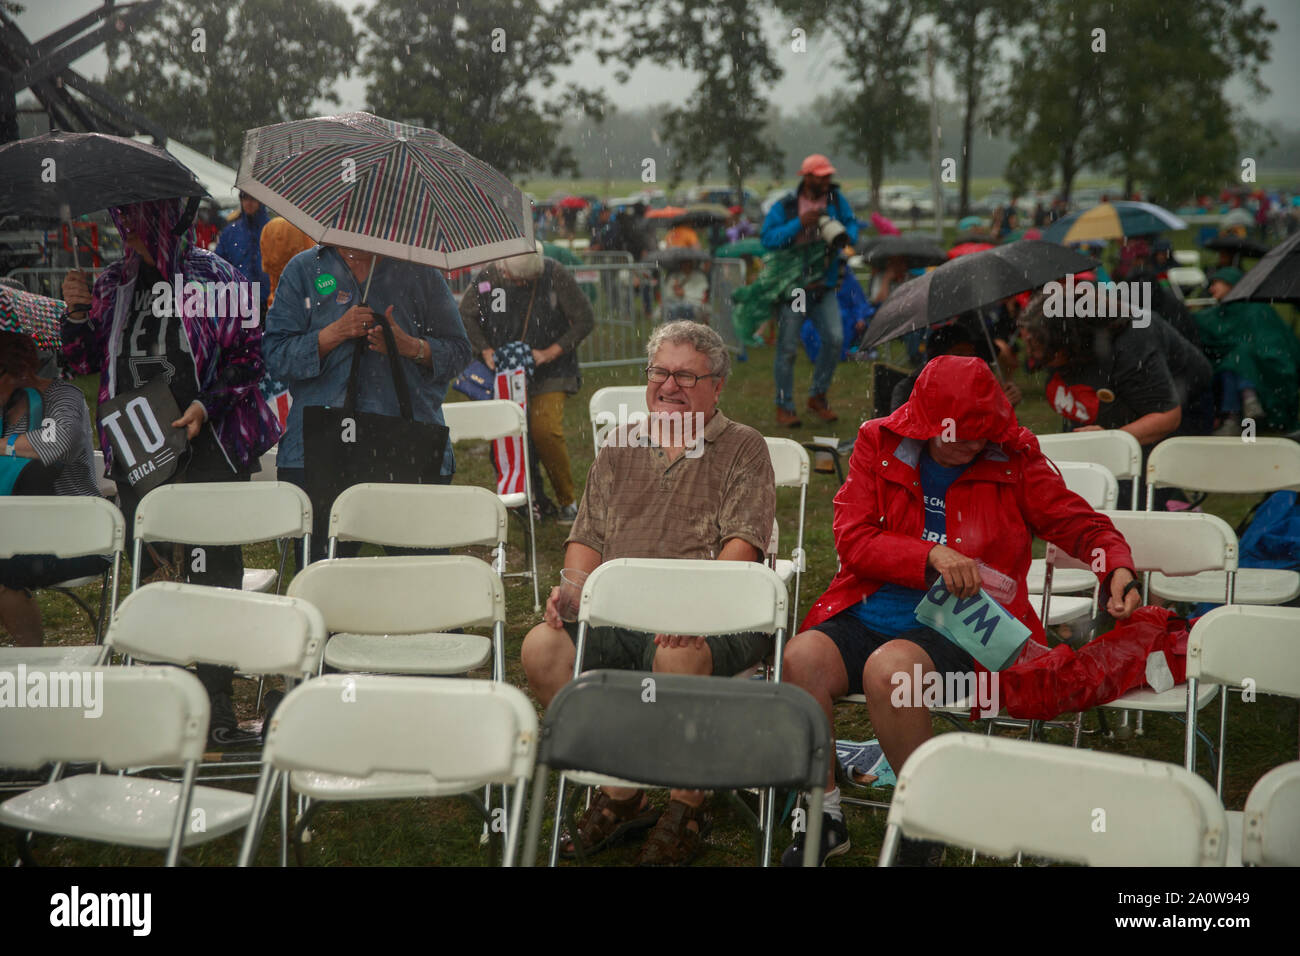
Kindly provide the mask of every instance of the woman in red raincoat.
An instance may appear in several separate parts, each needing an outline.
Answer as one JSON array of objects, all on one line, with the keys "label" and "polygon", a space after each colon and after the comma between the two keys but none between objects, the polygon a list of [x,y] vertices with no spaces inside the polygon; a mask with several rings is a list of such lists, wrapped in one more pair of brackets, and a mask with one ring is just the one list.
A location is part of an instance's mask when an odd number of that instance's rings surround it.
[{"label": "woman in red raincoat", "polygon": [[[1010,405],[986,363],[977,358],[949,356],[934,358],[923,370],[909,401],[888,417],[863,423],[851,457],[849,477],[835,497],[834,534],[841,567],[828,590],[816,601],[784,655],[784,680],[806,689],[820,702],[833,729],[833,700],[850,693],[863,693],[882,749],[895,773],[932,732],[929,711],[910,694],[894,694],[900,680],[913,681],[915,673],[972,674],[981,669],[965,650],[916,620],[913,610],[938,576],[957,598],[973,596],[981,586],[980,562],[1016,582],[1014,597],[1004,603],[1007,611],[1029,627],[1032,641],[1044,642],[1043,628],[1031,606],[1025,585],[1035,535],[1104,570],[1102,585],[1114,618],[1126,619],[1140,604],[1129,548],[1112,523],[1066,487],[1059,473],[1040,451],[1035,435],[1018,424]],[[820,859],[847,852],[849,845],[833,773],[829,780]],[[934,859],[933,848],[904,842],[900,862]],[[783,861],[796,866],[802,854],[802,834]]]}]

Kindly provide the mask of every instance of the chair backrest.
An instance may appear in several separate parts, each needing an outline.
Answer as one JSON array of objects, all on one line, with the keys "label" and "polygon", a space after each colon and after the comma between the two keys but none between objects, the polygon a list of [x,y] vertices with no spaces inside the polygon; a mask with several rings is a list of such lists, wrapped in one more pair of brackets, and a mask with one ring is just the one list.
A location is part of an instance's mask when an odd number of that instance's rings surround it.
[{"label": "chair backrest", "polygon": [[263,454],[259,460],[260,470],[252,475],[252,480],[256,482],[265,482],[277,480],[278,445]]},{"label": "chair backrest", "polygon": [[831,749],[827,720],[811,695],[792,684],[732,680],[727,678],[592,670],[566,685],[549,705],[543,723],[538,763],[554,770],[589,770],[649,784],[709,790],[757,786],[773,786],[806,789],[824,785]]},{"label": "chair backrest", "polygon": [[121,604],[106,637],[107,645],[137,660],[186,666],[197,663],[227,666],[249,674],[301,677],[317,673],[326,635],[325,624],[320,612],[312,604],[297,598],[170,582],[157,582],[136,590]]},{"label": "chair backrest", "polygon": [[0,560],[18,554],[50,554],[64,558],[120,552],[124,546],[125,522],[118,508],[105,499],[88,496],[2,496],[0,500]]},{"label": "chair backrest", "polygon": [[448,548],[475,545],[496,545],[506,540],[508,518],[506,508],[497,495],[482,487],[408,484],[366,483],[348,487],[335,499],[330,513],[329,536],[341,540],[353,540],[398,547]]},{"label": "chair backrest", "polygon": [[1215,608],[1200,618],[1193,627],[1188,641],[1186,677],[1220,685],[1243,686],[1247,680],[1256,692],[1300,698],[1300,608],[1269,606],[1232,605]]},{"label": "chair backrest", "polygon": [[797,441],[785,438],[765,437],[775,476],[775,484],[779,487],[806,487],[809,479],[810,465],[807,451]]},{"label": "chair backrest", "polygon": [[648,414],[646,399],[646,386],[615,386],[598,389],[589,399],[589,416],[592,428],[594,449],[598,452],[608,433],[619,425],[621,421],[632,422],[644,419]]},{"label": "chair backrest", "polygon": [[[75,671],[28,668],[22,665],[0,666],[0,688],[6,683],[26,695],[28,707],[0,706],[0,766],[30,770],[54,762],[100,762],[113,769],[139,765],[173,765],[201,759],[206,744],[209,715],[209,697],[197,677],[185,670],[169,667],[86,667]],[[39,684],[46,690],[46,706],[30,706],[34,686]],[[49,705],[57,699],[61,706]]]},{"label": "chair backrest", "polygon": [[1242,863],[1264,866],[1300,866],[1300,761],[1294,761],[1275,768],[1263,776],[1252,789],[1246,801],[1243,819]]},{"label": "chair backrest", "polygon": [[1206,280],[1206,273],[1197,265],[1181,265],[1167,269],[1167,280],[1173,285],[1185,288],[1198,288],[1204,285]]},{"label": "chair backrest", "polygon": [[1037,436],[1043,454],[1058,464],[1065,461],[1090,462],[1104,466],[1119,480],[1139,478],[1142,468],[1142,456],[1141,447],[1134,436],[1121,430],[1103,430],[1091,432],[1077,432]]},{"label": "chair backrest", "polygon": [[1222,866],[1227,850],[1227,819],[1213,789],[1204,780],[1176,765],[1099,752],[964,733],[945,733],[932,738],[912,753],[899,774],[887,821],[909,837],[942,841],[1004,858],[1023,853],[1097,866]]},{"label": "chair backrest", "polygon": [[449,440],[454,443],[466,440],[492,440],[512,436],[523,436],[526,432],[526,416],[523,408],[514,402],[500,399],[444,403],[442,407],[445,422],[450,432]]},{"label": "chair backrest", "polygon": [[[1208,571],[1236,572],[1238,556],[1237,538],[1231,527],[1215,515],[1193,512],[1170,513],[1125,511],[1102,511],[1124,538],[1132,553],[1137,572],[1158,571],[1169,576],[1182,576]],[[1077,561],[1049,541],[1045,558],[1056,567],[1090,568],[1091,561]]]},{"label": "chair backrest", "polygon": [[1300,443],[1286,438],[1257,438],[1251,442],[1235,437],[1185,436],[1165,439],[1152,450],[1147,463],[1147,488],[1171,486],[1199,492],[1222,493],[1264,493],[1280,490],[1300,490]]},{"label": "chair backrest", "polygon": [[442,631],[458,627],[489,625],[505,619],[505,601],[502,580],[488,564],[469,556],[414,556],[331,559],[312,563],[292,579],[287,595],[308,601],[321,611],[328,631],[368,634],[406,634]]},{"label": "chair backrest", "polygon": [[1118,483],[1113,473],[1107,468],[1093,462],[1065,462],[1054,463],[1060,472],[1068,489],[1084,498],[1091,507],[1097,510],[1114,510],[1118,496]]},{"label": "chair backrest", "polygon": [[592,626],[613,626],[654,633],[685,634],[704,636],[752,632],[774,633],[787,625],[787,591],[774,570],[760,563],[729,561],[651,559],[620,559],[600,564],[583,583],[578,619]]},{"label": "chair backrest", "polygon": [[264,482],[226,482],[166,484],[152,490],[140,501],[135,514],[134,536],[141,541],[158,540],[200,545],[239,545],[285,537],[298,538],[312,530],[312,510],[310,501],[303,490],[288,482],[268,481]]},{"label": "chair backrest", "polygon": [[271,718],[263,758],[278,769],[315,771],[362,778],[383,772],[431,775],[440,781],[474,783],[512,783],[531,778],[538,735],[537,714],[530,700],[519,690],[502,682],[421,677],[331,674],[299,685],[284,698]]}]

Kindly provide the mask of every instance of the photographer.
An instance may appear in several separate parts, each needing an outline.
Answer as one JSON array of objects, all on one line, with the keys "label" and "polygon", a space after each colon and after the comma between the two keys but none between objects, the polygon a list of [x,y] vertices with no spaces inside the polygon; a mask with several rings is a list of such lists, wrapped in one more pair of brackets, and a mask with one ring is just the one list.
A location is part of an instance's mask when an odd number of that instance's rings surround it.
[{"label": "photographer", "polygon": [[825,216],[844,228],[841,234],[850,246],[857,241],[859,227],[847,200],[831,178],[836,170],[825,156],[816,153],[805,158],[800,168],[802,184],[771,207],[761,229],[761,241],[766,249],[804,248],[800,286],[804,296],[780,304],[775,370],[777,424],[796,428],[802,424],[795,411],[793,369],[803,318],[812,318],[823,343],[816,360],[807,406],[825,423],[838,420],[828,403],[827,395],[842,348],[843,332],[836,294],[845,266],[836,248],[827,256],[823,256],[822,240],[837,240],[830,232],[839,232],[833,225],[825,232],[818,226]]}]

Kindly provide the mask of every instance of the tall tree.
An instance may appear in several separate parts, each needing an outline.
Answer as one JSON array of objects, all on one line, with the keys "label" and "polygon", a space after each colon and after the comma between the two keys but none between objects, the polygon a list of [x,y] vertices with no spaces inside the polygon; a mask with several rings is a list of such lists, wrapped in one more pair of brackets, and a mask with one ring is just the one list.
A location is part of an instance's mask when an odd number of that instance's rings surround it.
[{"label": "tall tree", "polygon": [[557,85],[555,70],[570,63],[585,29],[582,20],[586,0],[564,0],[555,7],[531,0],[378,0],[363,19],[372,35],[363,56],[362,73],[368,78],[367,99],[374,112],[438,130],[458,145],[507,174],[549,169],[552,174],[577,173],[573,152],[558,141],[564,114],[576,110],[599,115],[604,96],[569,83],[559,95],[542,102],[529,90],[535,82],[548,91]]},{"label": "tall tree", "polygon": [[353,67],[356,38],[343,8],[330,0],[167,0],[150,18],[109,46],[110,66],[105,85],[141,112],[157,120],[173,136],[208,152],[224,164],[237,165],[245,129],[306,117],[317,100],[339,103],[334,86]]},{"label": "tall tree", "polygon": [[981,109],[990,97],[990,87],[995,86],[1001,60],[995,48],[996,40],[1027,11],[1032,0],[928,0],[941,36],[940,55],[952,70],[958,93],[962,101],[962,159],[959,165],[959,216],[968,215],[974,136]]},{"label": "tall tree", "polygon": [[843,54],[835,62],[847,81],[848,94],[838,99],[829,117],[836,130],[836,141],[867,165],[873,207],[880,209],[880,190],[887,163],[896,162],[927,146],[929,105],[917,94],[920,66],[925,62],[924,45],[913,30],[919,8],[909,0],[861,0],[843,7],[833,7],[833,15],[823,21],[834,25],[829,33],[837,39]]},{"label": "tall tree", "polygon": [[1245,0],[1183,0],[1175,8],[1156,0],[1133,0],[1117,14],[1111,0],[1043,0],[1024,22],[1021,57],[1012,65],[1012,80],[997,122],[1006,130],[1021,130],[1020,146],[1008,166],[1008,177],[1031,177],[1045,186],[1057,174],[1067,199],[1075,178],[1083,168],[1108,169],[1124,177],[1126,194],[1141,180],[1172,201],[1230,176],[1238,147],[1236,118],[1223,93],[1228,80],[1238,76],[1260,92],[1259,66],[1269,58],[1268,34],[1277,29],[1260,7],[1248,8]]},{"label": "tall tree", "polygon": [[[765,86],[775,83],[782,75],[763,36],[761,18],[763,6],[748,0],[613,0],[606,9],[609,19],[602,38],[616,43],[599,51],[602,64],[614,58],[624,65],[617,77],[626,83],[627,71],[645,60],[665,66],[679,66],[701,76],[687,103],[664,112],[661,133],[672,154],[672,187],[689,171],[695,171],[701,178],[720,165],[725,168],[727,179],[740,203],[745,180],[765,166],[777,177],[784,157],[764,130],[769,112]],[[616,38],[611,26],[621,31]]]}]

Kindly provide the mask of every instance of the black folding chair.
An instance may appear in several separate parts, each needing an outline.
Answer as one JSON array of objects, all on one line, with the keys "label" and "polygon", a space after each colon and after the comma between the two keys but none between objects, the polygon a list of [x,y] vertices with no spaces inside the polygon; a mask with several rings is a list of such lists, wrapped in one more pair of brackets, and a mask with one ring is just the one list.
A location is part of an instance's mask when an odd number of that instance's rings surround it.
[{"label": "black folding chair", "polygon": [[[564,687],[553,700],[543,721],[523,862],[535,866],[549,771],[586,771],[647,785],[703,790],[775,787],[810,790],[804,866],[817,865],[825,781],[832,750],[826,718],[812,696],[794,685],[711,677],[602,670],[587,672]],[[759,829],[756,818],[751,824],[757,837]]]}]

